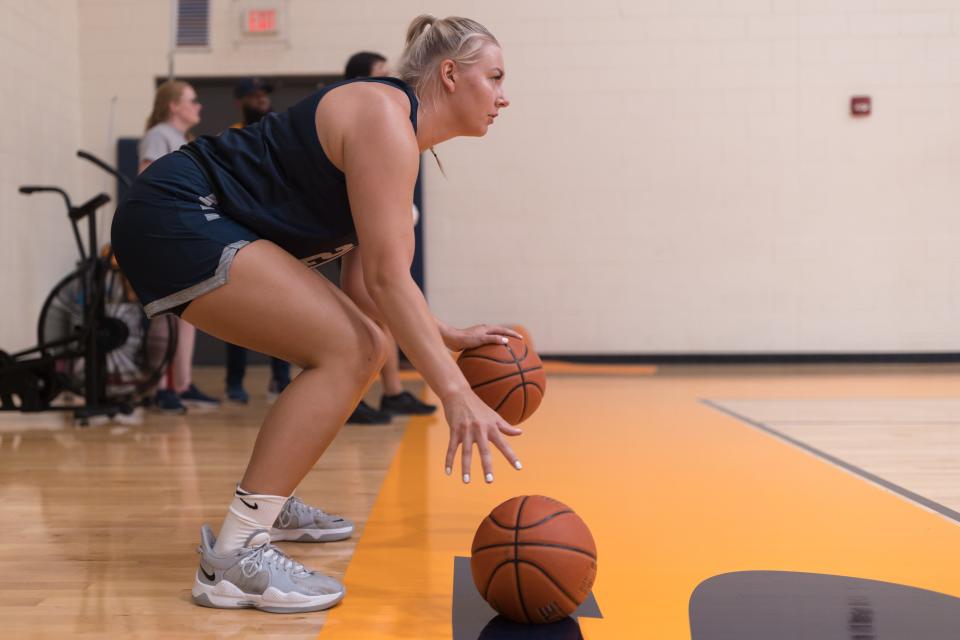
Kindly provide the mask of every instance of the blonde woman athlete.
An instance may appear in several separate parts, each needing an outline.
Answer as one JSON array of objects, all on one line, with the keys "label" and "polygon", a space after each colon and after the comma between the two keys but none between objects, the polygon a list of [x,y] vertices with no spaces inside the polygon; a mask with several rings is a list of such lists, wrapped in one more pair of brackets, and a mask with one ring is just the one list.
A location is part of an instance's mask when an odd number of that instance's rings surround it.
[{"label": "blonde woman athlete", "polygon": [[[508,102],[503,90],[504,66],[498,41],[481,24],[465,18],[420,16],[410,24],[398,78],[361,78],[328,86],[283,113],[269,115],[256,125],[197,140],[153,163],[139,178],[116,213],[112,233],[117,257],[149,315],[169,312],[226,341],[293,362],[304,369],[266,414],[246,470],[216,538],[206,524],[201,530],[200,561],[192,593],[196,604],[226,608],[253,607],[270,612],[301,612],[329,608],[344,598],[342,583],[304,567],[271,544],[271,540],[332,540],[350,536],[353,524],[294,499],[292,493],[335,436],[385,361],[385,340],[374,319],[384,323],[442,402],[450,434],[444,469],[450,474],[459,448],[464,482],[470,482],[473,447],[478,449],[485,481],[493,482],[493,448],[498,449],[517,470],[522,466],[504,437],[522,433],[506,423],[473,393],[448,352],[516,336],[508,327],[481,325],[457,330],[435,319],[409,272],[415,243],[409,213],[421,152],[455,136],[482,136]],[[343,256],[342,292],[310,268]]]}]

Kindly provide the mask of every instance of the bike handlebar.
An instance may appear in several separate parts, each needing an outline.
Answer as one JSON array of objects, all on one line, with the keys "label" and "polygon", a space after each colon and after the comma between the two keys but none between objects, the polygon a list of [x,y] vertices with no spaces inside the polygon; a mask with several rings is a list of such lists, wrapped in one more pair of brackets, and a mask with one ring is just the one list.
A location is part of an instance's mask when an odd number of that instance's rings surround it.
[{"label": "bike handlebar", "polygon": [[100,193],[81,205],[70,210],[69,215],[72,220],[78,221],[89,215],[93,214],[97,209],[111,201],[110,196],[104,193]]},{"label": "bike handlebar", "polygon": [[42,186],[26,185],[19,188],[19,192],[28,195],[40,192],[54,192],[60,194],[63,198],[69,211],[72,210],[72,203],[67,193],[62,188],[51,186]]},{"label": "bike handlebar", "polygon": [[[81,261],[87,261],[87,255],[79,232],[77,221],[89,216],[89,237],[91,250],[90,257],[96,257],[96,228],[94,216],[97,209],[110,202],[111,197],[104,193],[100,193],[81,205],[74,207],[68,195],[63,189],[53,186],[31,185],[24,185],[19,187],[19,192],[26,195],[42,192],[52,192],[60,194],[65,201],[71,225],[81,259]],[[89,161],[105,171],[115,176],[128,188],[131,184],[129,178],[120,173],[88,152],[79,150],[77,156]]]},{"label": "bike handlebar", "polygon": [[71,220],[78,221],[90,214],[94,213],[97,209],[108,203],[111,199],[109,195],[101,193],[82,204],[76,207],[72,206],[70,199],[66,192],[60,187],[25,185],[18,188],[20,192],[27,195],[40,192],[52,192],[59,193],[65,201],[68,209],[68,214]]},{"label": "bike handlebar", "polygon": [[114,176],[123,183],[125,187],[129,188],[131,186],[132,182],[129,177],[121,173],[109,165],[92,154],[83,150],[77,150],[77,156],[89,161],[110,174]]}]

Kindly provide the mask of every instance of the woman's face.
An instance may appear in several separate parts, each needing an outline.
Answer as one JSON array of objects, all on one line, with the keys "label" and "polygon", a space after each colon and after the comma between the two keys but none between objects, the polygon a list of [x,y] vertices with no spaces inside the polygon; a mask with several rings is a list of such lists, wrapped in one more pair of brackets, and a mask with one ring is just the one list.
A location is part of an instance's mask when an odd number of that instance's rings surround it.
[{"label": "woman's face", "polygon": [[370,77],[385,77],[390,75],[389,65],[387,61],[378,60],[373,63],[371,68]]},{"label": "woman's face", "polygon": [[199,102],[195,91],[192,87],[187,86],[182,93],[179,100],[172,103],[170,109],[171,117],[175,117],[179,119],[190,127],[196,126],[200,121],[200,113],[202,106]]},{"label": "woman's face", "polygon": [[501,110],[510,104],[503,91],[504,67],[501,48],[495,44],[489,43],[483,46],[475,63],[468,66],[458,65],[454,63],[441,65],[441,81],[447,89],[449,102],[461,135],[472,136],[483,136]]}]

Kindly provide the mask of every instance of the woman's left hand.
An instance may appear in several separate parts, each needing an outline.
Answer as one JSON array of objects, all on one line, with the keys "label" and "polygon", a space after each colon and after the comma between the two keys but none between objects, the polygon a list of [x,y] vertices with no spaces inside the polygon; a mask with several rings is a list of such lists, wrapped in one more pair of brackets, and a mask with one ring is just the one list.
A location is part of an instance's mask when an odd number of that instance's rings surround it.
[{"label": "woman's left hand", "polygon": [[445,345],[452,351],[461,351],[487,344],[507,344],[506,336],[523,340],[523,336],[514,330],[504,326],[496,325],[481,324],[462,329],[446,327],[442,334]]}]

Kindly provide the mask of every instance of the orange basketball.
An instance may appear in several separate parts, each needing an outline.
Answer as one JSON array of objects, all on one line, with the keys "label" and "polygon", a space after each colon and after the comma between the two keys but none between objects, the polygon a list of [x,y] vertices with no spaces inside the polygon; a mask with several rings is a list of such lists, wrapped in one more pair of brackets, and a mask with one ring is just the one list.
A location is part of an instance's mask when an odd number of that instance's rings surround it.
[{"label": "orange basketball", "polygon": [[548,623],[562,619],[571,614],[589,595],[597,570],[597,551],[592,535],[582,519],[564,504],[545,496],[519,496],[500,504],[480,524],[472,545],[471,569],[475,585],[486,601],[501,614],[517,622],[528,623]]},{"label": "orange basketball", "polygon": [[545,392],[546,378],[542,363],[539,357],[526,341],[510,337],[507,344],[485,345],[464,351],[458,358],[458,365],[473,390],[485,403],[499,413],[503,419],[512,425],[517,425],[529,417],[539,406]]}]

